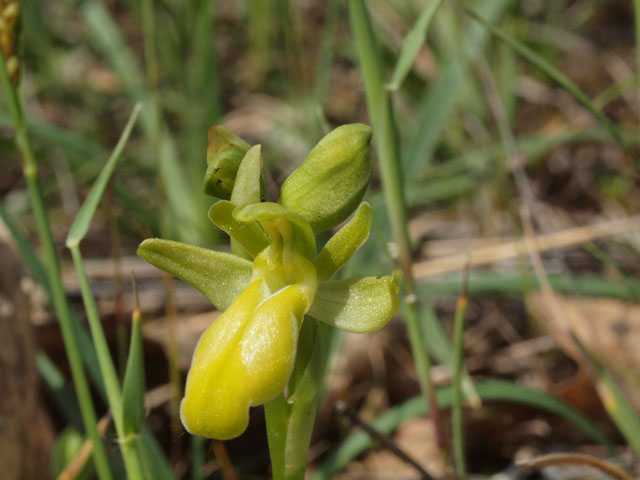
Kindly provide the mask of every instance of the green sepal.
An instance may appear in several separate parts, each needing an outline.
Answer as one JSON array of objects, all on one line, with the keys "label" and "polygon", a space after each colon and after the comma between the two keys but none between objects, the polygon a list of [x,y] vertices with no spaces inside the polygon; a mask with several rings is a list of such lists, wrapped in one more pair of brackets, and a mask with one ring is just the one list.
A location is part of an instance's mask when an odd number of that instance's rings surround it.
[{"label": "green sepal", "polygon": [[238,208],[228,200],[221,200],[212,205],[208,213],[210,220],[239,244],[253,257],[262,251],[269,243],[268,235],[263,231],[257,223],[253,222],[238,221],[234,215],[234,211]]},{"label": "green sepal", "polygon": [[300,166],[290,175],[282,185],[279,203],[289,210],[300,215],[307,220],[315,232],[328,230],[338,225],[350,215],[360,203],[371,179],[373,164],[370,141],[372,136],[372,128],[363,124],[351,124],[338,127],[320,140]]},{"label": "green sepal", "polygon": [[157,267],[192,285],[205,295],[218,310],[224,311],[249,284],[252,272],[252,263],[235,255],[211,250],[183,243],[161,239],[153,238],[142,242],[137,252],[140,257]]},{"label": "green sepal", "polygon": [[238,169],[230,200],[236,206],[242,206],[255,203],[261,202],[261,181],[260,183],[263,162],[262,158],[260,145],[255,145],[247,151]]},{"label": "green sepal", "polygon": [[214,126],[208,129],[207,164],[208,164],[203,183],[203,190],[206,194],[225,199],[230,199],[235,182],[237,172],[243,158],[250,147],[250,145],[223,126]]},{"label": "green sepal", "polygon": [[384,327],[397,311],[399,306],[398,293],[400,272],[394,272],[393,276],[351,278],[342,280],[330,281],[319,285],[314,301],[309,313],[313,317],[335,327],[349,332],[362,333],[376,331]]},{"label": "green sepal", "polygon": [[251,221],[265,222],[279,220],[289,221],[293,229],[293,241],[297,249],[307,258],[312,261],[316,256],[316,243],[313,231],[308,223],[301,216],[291,212],[279,204],[271,202],[263,202],[250,205],[237,209],[233,212],[233,216],[240,222],[253,222]]},{"label": "green sepal", "polygon": [[371,206],[366,202],[361,204],[352,219],[335,234],[327,243],[314,261],[319,281],[323,282],[327,280],[337,272],[365,242],[369,235],[373,212]]},{"label": "green sepal", "polygon": [[141,317],[140,310],[135,308],[132,317],[132,326],[129,351],[123,384],[122,396],[123,400],[122,411],[122,423],[125,435],[137,435],[141,432],[144,416],[145,382],[144,357]]}]

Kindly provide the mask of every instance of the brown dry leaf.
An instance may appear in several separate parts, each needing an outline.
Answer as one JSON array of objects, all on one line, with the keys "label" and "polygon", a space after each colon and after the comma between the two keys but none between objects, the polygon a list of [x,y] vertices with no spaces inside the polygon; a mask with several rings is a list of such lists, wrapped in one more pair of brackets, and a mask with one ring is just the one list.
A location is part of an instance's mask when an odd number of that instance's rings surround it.
[{"label": "brown dry leaf", "polygon": [[548,315],[542,293],[534,293],[527,298],[527,306],[534,316],[539,319],[561,348],[579,363],[584,363],[571,336],[575,335],[605,366],[609,368],[624,381],[624,390],[636,393],[628,397],[640,411],[640,385],[637,380],[637,373],[640,368],[640,305],[613,299],[604,299],[556,296],[557,303],[562,314],[559,318],[553,319]]},{"label": "brown dry leaf", "polygon": [[[393,437],[394,443],[418,463],[435,478],[440,478],[444,476],[444,467],[441,460],[441,456],[436,444],[435,434],[431,420],[424,418],[417,418],[406,422],[397,430]],[[347,466],[343,474],[335,476],[335,480],[361,478],[385,480],[407,480],[420,479],[421,475],[416,469],[399,458],[389,451],[384,449],[372,450],[360,461],[353,462]]]}]

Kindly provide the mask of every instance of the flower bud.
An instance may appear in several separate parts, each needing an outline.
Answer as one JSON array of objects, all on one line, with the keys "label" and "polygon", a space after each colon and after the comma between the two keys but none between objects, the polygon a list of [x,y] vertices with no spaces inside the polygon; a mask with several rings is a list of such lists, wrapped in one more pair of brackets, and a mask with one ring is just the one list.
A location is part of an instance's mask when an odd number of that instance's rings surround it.
[{"label": "flower bud", "polygon": [[372,173],[372,158],[370,142],[372,134],[371,128],[363,124],[348,124],[335,129],[318,142],[301,165],[289,176],[282,186],[279,202],[287,209],[302,216],[311,226],[315,232],[331,229],[339,224],[349,216],[360,203],[369,184]]},{"label": "flower bud", "polygon": [[226,200],[230,199],[238,169],[243,158],[249,149],[250,145],[223,126],[214,126],[208,129],[207,163],[208,165],[203,184],[203,189],[206,194],[218,197]]}]

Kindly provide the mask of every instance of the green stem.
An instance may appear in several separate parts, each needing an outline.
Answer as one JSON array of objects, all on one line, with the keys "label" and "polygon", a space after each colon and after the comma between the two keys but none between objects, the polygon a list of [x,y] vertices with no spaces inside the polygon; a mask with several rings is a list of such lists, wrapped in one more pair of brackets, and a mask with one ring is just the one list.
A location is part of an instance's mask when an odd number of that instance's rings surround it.
[{"label": "green stem", "polygon": [[271,463],[273,480],[284,480],[285,463],[287,408],[283,393],[279,393],[276,397],[265,404],[264,407],[268,444]]},{"label": "green stem", "polygon": [[23,173],[27,186],[29,200],[34,214],[38,236],[42,247],[47,276],[51,289],[51,301],[59,322],[84,425],[94,447],[92,452],[98,476],[102,480],[112,480],[112,476],[107,459],[105,448],[97,428],[97,420],[87,380],[84,372],[70,312],[62,283],[56,250],[37,180],[37,164],[28,139],[23,109],[16,87],[11,83],[6,68],[4,56],[0,54],[0,79],[9,108],[15,132],[15,142],[21,156]]},{"label": "green stem", "polygon": [[138,443],[142,437],[138,434],[130,435],[124,438],[119,436],[119,444],[123,459],[128,480],[143,480],[149,477],[145,474],[142,465],[142,460],[139,454]]},{"label": "green stem", "polygon": [[84,305],[103,380],[105,386],[107,398],[112,414],[128,478],[132,480],[144,478],[141,463],[135,444],[135,436],[125,436],[122,413],[122,396],[119,382],[115,367],[112,360],[93,294],[84,269],[82,256],[78,244],[74,244],[70,248],[74,265],[77,273]]},{"label": "green stem", "polygon": [[96,352],[101,373],[106,390],[107,400],[117,429],[120,433],[122,425],[122,401],[119,383],[116,371],[111,358],[108,345],[100,319],[94,297],[83,266],[83,260],[77,244],[69,248],[78,277],[80,289],[87,318]]},{"label": "green stem", "polygon": [[468,303],[468,298],[466,292],[466,288],[468,277],[468,269],[465,269],[460,294],[457,302],[454,323],[454,363],[452,387],[452,433],[456,475],[458,479],[463,479],[466,474],[464,451],[463,420],[463,395],[462,391],[463,369],[463,343],[465,320],[465,316]]},{"label": "green stem", "polygon": [[284,480],[303,480],[307,465],[309,446],[315,421],[319,392],[323,378],[322,345],[321,330],[314,318],[306,317],[300,331],[296,361],[288,389],[287,409],[288,413],[284,453]]},{"label": "green stem", "polygon": [[421,332],[414,278],[412,273],[411,246],[408,230],[408,224],[397,133],[392,115],[390,99],[384,87],[381,59],[367,10],[362,0],[349,0],[348,4],[352,29],[354,35],[363,76],[367,103],[374,128],[384,195],[393,232],[393,236],[398,246],[400,266],[403,272],[405,281],[405,316],[412,353],[417,369],[419,384],[429,406],[436,431],[438,442],[444,457],[448,459],[447,444],[431,379],[429,351]]},{"label": "green stem", "polygon": [[[103,443],[97,428],[97,419],[93,405],[87,380],[84,372],[77,342],[73,329],[71,315],[60,276],[60,271],[54,244],[37,182],[37,174],[35,168],[24,170],[31,206],[35,217],[38,234],[43,250],[45,265],[52,295],[51,299],[56,314],[58,318],[71,371],[73,381],[83,421],[89,437],[94,445],[93,456],[97,472],[101,480],[108,480],[112,478]],[[22,154],[30,150],[28,145]]]}]

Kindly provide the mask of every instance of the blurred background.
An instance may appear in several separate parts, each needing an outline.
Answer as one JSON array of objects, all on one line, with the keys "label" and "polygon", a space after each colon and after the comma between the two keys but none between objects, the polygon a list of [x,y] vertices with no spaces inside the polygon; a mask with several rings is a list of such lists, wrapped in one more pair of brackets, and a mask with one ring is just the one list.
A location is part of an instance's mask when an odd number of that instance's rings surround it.
[{"label": "blurred background", "polygon": [[[399,134],[417,291],[450,339],[463,268],[472,254],[463,362],[473,378],[500,378],[509,385],[530,387],[562,400],[582,414],[588,426],[577,429],[569,413],[504,401],[488,401],[465,410],[465,445],[469,472],[482,477],[531,478],[513,467],[515,459],[557,451],[584,452],[611,459],[637,475],[639,437],[620,428],[619,409],[629,414],[633,426],[640,406],[640,249],[637,176],[640,110],[638,22],[640,5],[629,0],[470,0],[462,2],[545,63],[535,62],[468,15],[457,2],[443,1],[403,82],[391,95]],[[40,183],[62,262],[65,291],[80,316],[84,315],[77,278],[63,243],[70,225],[138,100],[143,103],[142,114],[82,246],[88,273],[116,365],[124,371],[133,302],[130,274],[136,275],[144,321],[147,421],[179,478],[268,478],[269,462],[262,410],[253,411],[248,432],[226,443],[195,441],[183,431],[176,409],[197,337],[218,315],[201,293],[137,259],[134,252],[142,239],[157,236],[225,250],[229,240],[211,224],[205,213],[214,200],[202,192],[208,126],[221,124],[252,144],[262,144],[271,200],[277,199],[279,185],[324,134],[342,123],[369,122],[362,77],[345,2],[338,0],[181,1],[173,0],[21,0],[20,63],[29,134],[38,160]],[[84,442],[59,328],[27,256],[39,249],[8,110],[0,109],[0,384],[4,393],[0,405],[0,469],[10,478],[54,478]],[[360,427],[334,407],[343,400],[366,424],[420,394],[401,313],[381,332],[363,335],[341,334],[328,353],[331,365],[310,452],[310,471],[323,471],[324,478],[421,478],[422,474],[379,443],[345,455],[339,468],[326,467],[349,434]],[[406,37],[428,1],[419,0],[367,0],[387,77],[391,75]],[[346,276],[386,274],[395,269],[396,252],[377,168],[367,199],[376,209],[369,241],[346,268]],[[429,418],[420,410],[404,411],[383,431],[436,478],[446,473]],[[554,74],[567,76],[612,123],[600,122]],[[432,372],[437,387],[451,383],[450,369],[436,364]],[[608,438],[609,450],[585,433],[596,430]],[[623,397],[612,396],[606,385],[614,380]],[[94,394],[99,416],[107,411],[98,394]],[[592,353],[589,361],[576,345],[576,339]],[[445,427],[450,421],[447,407],[442,410]]]}]

